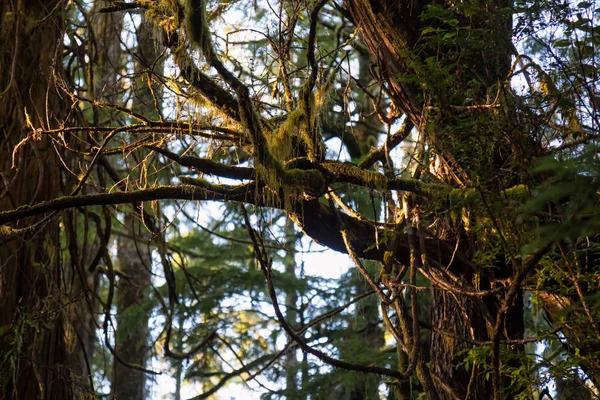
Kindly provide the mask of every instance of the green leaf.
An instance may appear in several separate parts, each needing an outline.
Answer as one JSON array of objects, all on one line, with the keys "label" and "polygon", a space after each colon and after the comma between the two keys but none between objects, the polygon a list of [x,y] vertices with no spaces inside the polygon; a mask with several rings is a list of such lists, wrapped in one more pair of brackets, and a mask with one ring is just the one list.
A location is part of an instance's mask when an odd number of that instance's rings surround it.
[{"label": "green leaf", "polygon": [[427,27],[422,30],[422,35],[425,35],[433,32],[437,32],[437,29],[432,27]]},{"label": "green leaf", "polygon": [[584,57],[590,57],[594,55],[595,54],[594,47],[590,45],[587,45],[580,49],[581,56]]},{"label": "green leaf", "polygon": [[448,32],[450,33],[446,33],[443,38],[446,39],[451,39],[455,37],[456,37],[457,33],[458,32]]},{"label": "green leaf", "polygon": [[597,67],[593,65],[589,64],[584,64],[580,66],[584,76],[589,77],[594,77],[597,72]]},{"label": "green leaf", "polygon": [[562,39],[554,42],[554,46],[557,47],[567,47],[571,45],[571,43],[569,39]]}]

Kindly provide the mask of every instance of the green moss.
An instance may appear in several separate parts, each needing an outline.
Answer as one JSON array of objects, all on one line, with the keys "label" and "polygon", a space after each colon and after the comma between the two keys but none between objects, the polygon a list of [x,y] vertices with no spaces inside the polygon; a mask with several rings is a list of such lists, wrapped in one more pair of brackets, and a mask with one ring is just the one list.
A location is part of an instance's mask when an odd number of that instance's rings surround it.
[{"label": "green moss", "polygon": [[505,190],[504,193],[508,199],[519,200],[523,201],[530,199],[530,190],[528,185],[522,184],[517,185]]},{"label": "green moss", "polygon": [[205,9],[206,5],[204,0],[187,0],[185,6],[184,18],[186,31],[190,41],[196,45],[203,53],[207,60],[211,60],[214,56],[214,52],[211,40],[208,23],[206,21]]},{"label": "green moss", "polygon": [[351,163],[331,163],[324,166],[337,177],[342,177],[347,181],[376,190],[385,191],[388,187],[388,181],[384,174],[373,171],[365,170]]},{"label": "green moss", "polygon": [[459,206],[474,205],[481,202],[481,198],[477,190],[472,188],[454,188],[447,191],[447,195],[451,206]]},{"label": "green moss", "polygon": [[205,180],[197,178],[181,176],[182,177],[179,177],[180,181],[184,184],[191,185],[204,188],[207,188],[209,185]]},{"label": "green moss", "polygon": [[[445,190],[445,195],[448,199],[451,206],[456,207],[456,206],[463,207],[467,206],[470,208],[478,207],[482,206],[482,196],[478,189],[472,188],[454,188]],[[490,197],[490,195],[486,195],[489,200],[490,205],[504,205],[502,200],[515,200],[521,203],[530,197],[529,188],[527,185],[522,184],[520,185],[516,185]]]},{"label": "green moss", "polygon": [[311,192],[312,193],[320,194],[326,189],[326,182],[323,176],[319,171],[313,169],[307,170],[291,169],[286,171],[285,178],[287,185],[293,188]]},{"label": "green moss", "polygon": [[279,129],[275,130],[273,134],[268,136],[267,137],[268,146],[271,153],[275,158],[284,162],[289,159],[293,157],[292,154],[293,150],[292,141],[283,125]]},{"label": "green moss", "polygon": [[304,109],[299,109],[289,113],[288,116],[282,126],[288,130],[295,129],[300,129],[301,124],[306,124],[307,120],[306,119],[306,113]]}]

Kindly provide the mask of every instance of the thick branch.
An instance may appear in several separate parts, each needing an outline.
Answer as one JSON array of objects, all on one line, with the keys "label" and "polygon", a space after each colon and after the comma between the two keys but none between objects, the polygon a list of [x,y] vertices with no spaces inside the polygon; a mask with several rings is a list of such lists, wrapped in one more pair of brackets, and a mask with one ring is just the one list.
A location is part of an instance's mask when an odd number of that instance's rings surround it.
[{"label": "thick branch", "polygon": [[[274,199],[266,205],[260,189],[255,182],[237,186],[215,185],[196,179],[194,185],[165,186],[135,191],[61,197],[32,206],[23,206],[11,211],[0,212],[0,224],[4,225],[37,215],[77,207],[126,204],[148,201],[174,199],[199,201],[203,200],[222,201],[232,201],[262,206],[277,207],[285,202]],[[289,217],[308,235],[316,241],[333,250],[343,253],[348,252],[340,231],[338,219],[327,206],[316,200],[304,200],[296,199],[291,201],[293,208],[287,211]],[[346,214],[339,213],[348,234],[348,238],[358,257],[373,260],[383,260],[383,255],[387,248],[387,243],[379,238],[385,238],[385,229],[377,229],[370,223],[356,219]],[[427,256],[439,264],[446,265],[452,260],[452,251],[446,251],[451,247],[434,238],[425,238]],[[409,261],[409,245],[405,234],[398,238],[396,261],[406,265]],[[2,233],[9,236],[12,232],[10,228],[4,228]],[[454,259],[456,263],[462,256]]]},{"label": "thick branch", "polygon": [[147,3],[135,1],[130,3],[121,1],[114,1],[111,6],[104,7],[97,11],[100,13],[109,13],[121,11],[133,10],[143,8],[148,8]]},{"label": "thick branch", "polygon": [[211,185],[207,183],[205,187],[185,185],[175,186],[163,186],[154,188],[124,192],[106,193],[75,196],[67,196],[58,198],[32,206],[23,206],[11,211],[0,212],[0,224],[8,224],[26,218],[54,211],[58,211],[76,207],[125,204],[147,201],[170,199],[193,200],[213,200],[246,202],[259,205],[255,198],[256,185],[252,184],[233,186]]}]

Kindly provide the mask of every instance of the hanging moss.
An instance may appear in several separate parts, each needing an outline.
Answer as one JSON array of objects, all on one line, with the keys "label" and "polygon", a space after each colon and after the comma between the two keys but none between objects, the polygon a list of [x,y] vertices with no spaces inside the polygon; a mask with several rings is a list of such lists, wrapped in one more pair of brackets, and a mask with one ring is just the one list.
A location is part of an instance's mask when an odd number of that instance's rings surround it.
[{"label": "hanging moss", "polygon": [[[312,160],[316,160],[320,158],[323,148],[322,142],[319,131],[312,123],[314,117],[308,118],[305,108],[302,107],[289,113],[284,121],[281,125],[274,133],[268,137],[269,146],[272,153],[281,161],[286,161],[294,157],[305,156]],[[304,104],[301,100],[299,103]]]},{"label": "hanging moss", "polygon": [[181,23],[179,16],[179,4],[174,0],[162,0],[158,1],[146,1],[140,2],[148,8],[145,13],[145,17],[152,21],[157,25],[165,30],[168,34],[175,32],[179,27]]},{"label": "hanging moss", "polygon": [[285,120],[280,127],[271,134],[267,136],[267,140],[270,151],[277,160],[284,162],[297,156],[302,155],[302,148],[305,140],[306,133],[302,134],[306,129],[306,113],[301,109],[290,112]]}]

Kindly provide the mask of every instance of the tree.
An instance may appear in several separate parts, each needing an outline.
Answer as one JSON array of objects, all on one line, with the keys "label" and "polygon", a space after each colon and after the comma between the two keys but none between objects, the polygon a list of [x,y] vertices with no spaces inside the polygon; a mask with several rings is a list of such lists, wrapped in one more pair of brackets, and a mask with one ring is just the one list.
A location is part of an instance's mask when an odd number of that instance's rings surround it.
[{"label": "tree", "polygon": [[[146,398],[146,376],[143,371],[130,367],[134,365],[145,368],[151,348],[148,326],[150,308],[147,304],[151,285],[152,271],[152,250],[148,243],[154,238],[141,220],[133,218],[132,214],[126,214],[123,219],[123,226],[126,232],[118,238],[118,254],[120,278],[116,297],[117,313],[116,345],[115,350],[125,363],[116,362],[112,388],[113,392],[119,397],[142,400]],[[159,97],[153,98],[152,91],[157,89],[146,71],[150,71],[154,68],[159,69],[157,62],[159,58],[152,37],[152,26],[142,15],[142,20],[136,30],[137,51],[135,53],[134,71],[136,76],[132,110],[156,119],[158,115],[157,108],[161,109]],[[168,262],[163,255],[162,262]],[[100,15],[113,15],[107,12]],[[121,43],[117,37],[116,44]],[[146,224],[155,225],[153,221]],[[139,203],[136,208],[141,210]]]},{"label": "tree", "polygon": [[[76,276],[77,271],[68,268],[61,262],[59,221],[46,215],[32,218],[26,224],[16,223],[9,229],[3,229],[0,238],[0,299],[2,306],[0,317],[1,368],[0,388],[3,398],[72,398],[75,392],[69,375],[81,373],[75,357],[79,347],[70,320],[74,299],[68,282]],[[49,200],[69,191],[71,183],[63,181],[60,172],[60,151],[56,149],[51,138],[38,132],[56,128],[66,119],[67,111],[56,90],[55,79],[62,74],[61,58],[64,23],[57,11],[61,2],[19,1],[0,5],[2,49],[0,53],[0,111],[2,189],[0,193],[0,209],[9,210],[19,206]]]},{"label": "tree", "polygon": [[[282,1],[275,7],[189,0],[182,3],[164,0],[155,2],[113,2],[100,13],[141,13],[154,24],[160,38],[162,58],[170,64],[165,73],[150,68],[149,74],[165,88],[158,116],[125,101],[123,105],[97,101],[86,96],[83,77],[61,81],[65,99],[81,111],[83,124],[66,117],[56,130],[37,121],[23,121],[36,136],[51,137],[91,132],[71,154],[86,166],[76,185],[88,193],[59,197],[57,193],[31,206],[23,199],[0,213],[4,236],[19,237],[16,228],[64,210],[127,205],[139,221],[156,220],[152,235],[168,230],[164,220],[187,210],[178,200],[241,203],[235,209],[265,280],[274,318],[301,351],[344,374],[357,373],[384,377],[393,398],[411,398],[416,392],[430,399],[532,398],[554,381],[561,394],[571,385],[598,396],[600,382],[598,312],[598,178],[597,139],[600,117],[598,95],[597,30],[598,11],[592,3],[564,4],[499,0],[450,2],[372,0],[296,2]],[[369,321],[378,324],[361,332],[381,351],[367,362],[341,343],[329,346],[307,340],[320,332],[293,312],[294,291],[288,288],[284,312],[278,301],[278,261],[264,223],[275,213],[282,213],[310,238],[333,250],[348,254],[364,281],[381,310],[365,306]],[[218,327],[224,313],[201,311],[207,302],[189,302],[177,292],[183,277],[205,288],[224,277],[199,267],[187,273],[182,262],[180,270],[164,269],[165,286],[155,294],[166,321],[164,340],[166,355],[178,359],[201,354],[232,331]],[[187,354],[176,354],[168,345],[185,325],[176,319],[210,314],[204,328]],[[146,154],[135,163],[146,180],[136,190],[121,182],[131,171],[110,172],[102,158]],[[248,351],[236,359],[243,365],[223,378],[261,371],[269,357]],[[353,46],[372,55],[371,78],[353,73]],[[110,293],[102,296],[106,315],[110,316],[115,277],[110,265],[109,243],[99,244],[106,262]],[[248,31],[235,24],[226,35],[224,15],[231,19],[242,13],[256,15]],[[385,128],[382,132],[355,108],[367,99]],[[87,119],[87,115],[110,109],[121,117],[109,123]],[[338,137],[353,160],[345,160],[326,145]],[[551,354],[532,356],[527,346],[541,342]],[[386,347],[376,332],[384,326],[394,345]],[[147,172],[152,157],[169,166]],[[162,254],[166,253],[168,233],[161,238]],[[287,370],[288,388],[295,390],[292,374]],[[105,172],[114,180],[114,186],[103,183]],[[175,203],[179,212],[160,213]],[[311,372],[311,377],[327,376],[327,372]],[[524,40],[519,49],[512,43],[516,38]],[[272,228],[273,236],[286,230]],[[334,394],[341,388],[330,382]],[[217,365],[205,357],[205,365]]]}]

